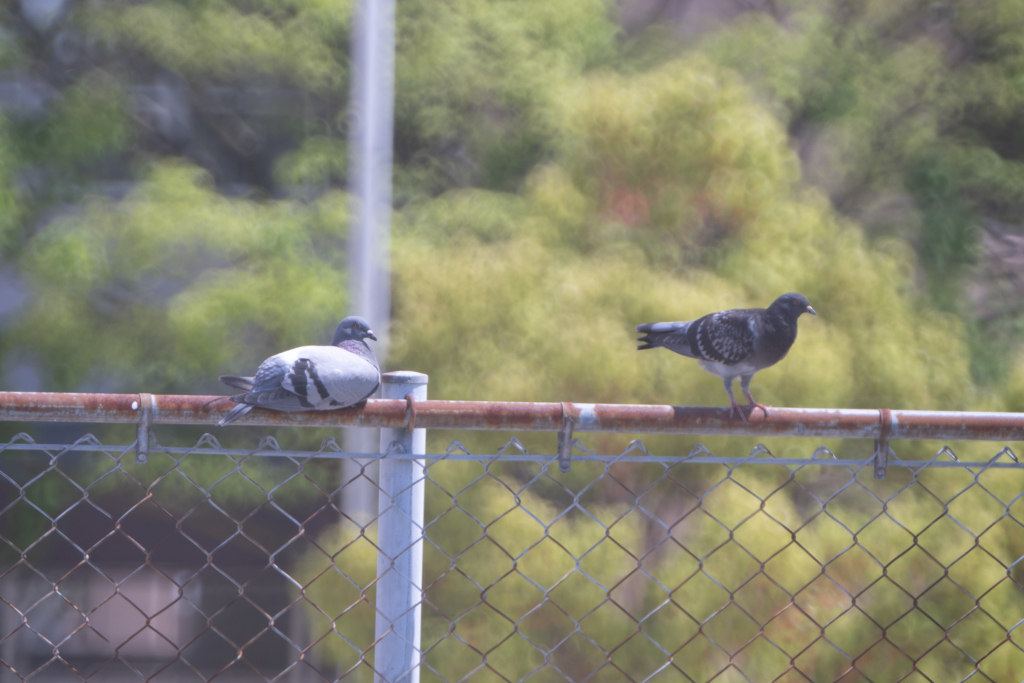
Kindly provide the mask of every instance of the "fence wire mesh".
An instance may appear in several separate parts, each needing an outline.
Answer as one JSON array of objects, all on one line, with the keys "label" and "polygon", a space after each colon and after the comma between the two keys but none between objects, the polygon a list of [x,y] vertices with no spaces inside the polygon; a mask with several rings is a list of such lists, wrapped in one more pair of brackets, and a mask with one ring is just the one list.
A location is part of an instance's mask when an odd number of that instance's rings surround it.
[{"label": "fence wire mesh", "polygon": [[[427,455],[420,680],[432,682],[794,681],[1020,681],[1024,670],[1024,527],[1024,470],[1008,448],[986,462],[958,462],[947,448],[927,463],[891,460],[886,480],[874,479],[871,461],[838,460],[821,447],[808,460],[780,459],[761,446],[744,458],[720,458],[699,446],[686,458],[657,458],[636,442],[619,457],[598,457],[578,443],[570,473],[559,473],[556,456],[530,456],[514,439],[496,456],[473,455],[455,441],[444,455]],[[190,448],[151,447],[147,463],[138,465],[131,447],[106,447],[90,435],[69,446],[43,445],[22,434],[0,448],[0,676],[6,680],[203,681],[371,681],[374,675],[378,518],[357,518],[339,505],[348,487],[370,485],[369,469],[352,481],[341,481],[340,449],[329,439],[318,452],[283,452],[271,438],[252,451],[225,450],[209,435]]]}]

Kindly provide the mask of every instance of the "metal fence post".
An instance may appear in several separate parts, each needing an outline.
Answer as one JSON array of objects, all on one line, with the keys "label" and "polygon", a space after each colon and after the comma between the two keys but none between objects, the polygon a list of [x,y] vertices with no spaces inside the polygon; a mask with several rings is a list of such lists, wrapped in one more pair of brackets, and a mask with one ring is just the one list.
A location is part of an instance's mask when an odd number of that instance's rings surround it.
[{"label": "metal fence post", "polygon": [[[376,639],[375,656],[375,683],[419,683],[421,621],[424,502],[424,459],[382,457],[380,461],[378,538]],[[395,372],[382,375],[382,399],[403,399],[410,395],[413,401],[426,400],[428,375],[414,372]],[[426,429],[381,429],[381,453],[386,452],[395,441],[406,454],[425,454]],[[407,427],[415,426],[411,403]]]}]

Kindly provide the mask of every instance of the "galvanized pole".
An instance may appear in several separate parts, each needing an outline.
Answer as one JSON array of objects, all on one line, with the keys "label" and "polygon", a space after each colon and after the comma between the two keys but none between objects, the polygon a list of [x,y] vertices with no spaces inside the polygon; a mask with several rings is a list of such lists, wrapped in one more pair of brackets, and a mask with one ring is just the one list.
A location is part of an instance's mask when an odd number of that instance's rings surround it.
[{"label": "galvanized pole", "polygon": [[[422,570],[424,525],[424,459],[390,459],[386,455],[380,460],[378,538],[376,641],[374,663],[376,683],[419,683],[422,588]],[[426,400],[428,375],[414,372],[392,372],[381,377],[383,398],[401,399],[411,395],[413,402]],[[408,429],[415,420],[415,412],[410,409],[406,428],[381,429],[380,447],[382,453],[399,448],[406,454],[425,454],[426,429]]]},{"label": "galvanized pole", "polygon": [[356,314],[366,317],[380,339],[377,347],[384,356],[389,325],[390,293],[390,228],[392,208],[392,184],[395,36],[395,0],[359,0],[356,9],[356,20],[353,25],[353,55],[350,81],[349,132],[349,190],[357,202],[353,208],[349,266],[350,306]]},{"label": "galvanized pole", "polygon": [[[386,359],[389,331],[390,303],[390,231],[392,200],[393,127],[395,43],[395,0],[358,0],[353,25],[349,117],[349,191],[355,201],[352,211],[349,251],[349,314],[359,314],[367,318],[379,339],[375,350],[379,359]],[[342,510],[362,524],[372,518],[375,505],[375,489],[369,479],[360,477],[367,465],[366,461],[346,460],[342,470],[343,484],[349,482],[342,491]],[[375,452],[377,437],[374,430],[346,429],[344,441],[346,452]]]}]

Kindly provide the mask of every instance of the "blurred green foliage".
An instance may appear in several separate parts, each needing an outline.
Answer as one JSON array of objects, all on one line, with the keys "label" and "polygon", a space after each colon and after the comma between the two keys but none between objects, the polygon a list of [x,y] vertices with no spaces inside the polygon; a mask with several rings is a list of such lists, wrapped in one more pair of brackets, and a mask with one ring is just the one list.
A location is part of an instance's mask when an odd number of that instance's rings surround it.
[{"label": "blurred green foliage", "polygon": [[130,131],[125,109],[124,95],[117,82],[98,72],[87,75],[62,92],[62,96],[47,118],[18,131],[17,140],[26,142],[21,153],[27,162],[48,163],[66,167],[119,153],[129,142]]},{"label": "blurred green foliage", "polygon": [[[833,376],[793,384],[790,394],[767,399],[809,404],[965,407],[973,404],[979,378],[985,395],[1000,391],[1020,344],[984,344],[988,326],[959,323],[921,302],[963,317],[961,290],[975,263],[979,215],[1009,215],[1024,195],[1020,162],[1005,153],[1017,106],[1004,85],[1017,78],[1013,12],[955,11],[871,2],[849,7],[795,2],[777,8],[778,16],[749,12],[692,42],[670,41],[653,26],[649,48],[636,39],[617,57],[616,28],[603,1],[575,2],[405,2],[398,14],[396,196],[402,204],[395,255],[448,272],[492,250],[552,266],[510,284],[509,296],[524,303],[549,288],[533,277],[610,279],[598,271],[614,267],[625,269],[615,328],[624,331],[648,319],[693,317],[713,308],[765,304],[782,290],[803,290],[826,315],[803,326],[829,330],[819,345],[844,362],[815,364]],[[110,50],[133,51],[195,84],[264,84],[267,77],[331,103],[297,145],[280,156],[273,177],[284,187],[327,187],[344,182],[343,124],[351,8],[349,2],[266,4],[220,2],[121,3],[79,8],[75,19]],[[133,192],[125,205],[90,201],[85,217],[61,219],[34,234],[22,257],[48,313],[30,312],[6,342],[40,354],[57,387],[81,386],[85,377],[110,377],[119,387],[139,379],[181,389],[226,361],[218,335],[239,334],[238,320],[266,328],[273,313],[245,303],[228,323],[211,313],[212,284],[188,281],[217,271],[150,266],[178,283],[173,303],[159,302],[179,349],[144,360],[128,348],[108,354],[115,361],[100,370],[99,349],[138,346],[140,337],[117,330],[118,343],[65,353],[70,326],[93,325],[91,314],[104,298],[98,287],[136,289],[122,298],[140,299],[128,248],[110,261],[100,233],[145,243],[160,226],[122,217],[128,206],[143,207],[169,175],[144,169],[146,190]],[[44,121],[14,125],[17,162],[65,166],[124,151],[131,140],[118,83],[129,76],[114,68],[105,76],[83,73]],[[415,331],[417,349],[437,346],[432,326],[454,325],[460,317],[417,319],[439,293],[398,283],[396,329]],[[317,211],[291,201],[235,200],[245,221],[277,223],[294,206],[298,224]],[[873,220],[865,205],[899,187],[913,208],[888,223]],[[338,312],[299,324],[295,335],[261,334],[259,355],[330,325]],[[484,343],[482,316],[466,315],[486,366],[498,351],[511,370],[520,360],[500,343]],[[675,295],[676,307],[636,305],[676,280],[693,289],[693,304]],[[402,350],[412,345],[399,334],[391,363],[432,371],[433,365]],[[948,52],[961,34],[972,36],[979,57],[950,62]],[[37,275],[64,258],[75,266],[45,285]],[[542,363],[552,349],[534,340],[520,348]],[[812,152],[801,159],[788,144],[806,131]],[[712,400],[714,389],[703,378],[689,403]],[[61,286],[72,290],[85,307],[54,301]],[[905,347],[917,348],[915,361],[891,374]],[[818,353],[815,341],[802,338],[797,347],[805,360]],[[874,330],[885,322],[887,355],[878,353]],[[611,339],[574,320],[581,336]],[[216,250],[229,250],[234,233],[226,229]],[[208,333],[193,332],[202,316],[214,323]],[[450,341],[470,331],[449,329],[437,341]],[[466,365],[454,371],[479,377],[479,365]],[[326,299],[310,293],[309,315]],[[176,239],[186,246],[194,237],[180,227]],[[556,274],[579,258],[578,274]],[[560,336],[531,326],[555,346]],[[663,359],[680,369],[701,376],[677,359]],[[620,390],[628,374],[603,386]],[[184,202],[219,201],[198,193]],[[534,396],[562,392],[537,386]],[[427,258],[422,239],[439,251]],[[829,387],[819,399],[810,386]],[[303,287],[321,287],[319,276]]]},{"label": "blurred green foliage", "polygon": [[[751,12],[700,39],[700,51],[741,73],[786,125],[801,151],[806,180],[827,191],[837,209],[858,222],[873,237],[895,236],[908,240],[915,248],[927,303],[971,320],[976,314],[976,303],[963,295],[973,279],[994,265],[979,258],[978,243],[982,225],[990,219],[1018,224],[1024,193],[1020,137],[1021,105],[1021,10],[1014,0],[980,3],[924,4],[907,0],[894,2],[790,2],[777,7],[776,16]],[[968,326],[974,379],[987,387],[1002,388],[1020,350],[1019,327],[1024,311],[1016,306],[1010,314]]]},{"label": "blurred green foliage", "polygon": [[[720,74],[704,60],[673,62],[640,78],[598,74],[570,96],[562,124],[563,166],[545,165],[527,179],[522,197],[514,200],[481,191],[458,191],[404,210],[395,248],[395,339],[391,360],[401,367],[416,367],[432,375],[432,395],[464,399],[485,395],[497,400],[569,400],[630,403],[717,404],[726,399],[720,381],[670,353],[628,354],[637,322],[693,318],[699,312],[731,307],[765,306],[781,291],[805,291],[823,315],[801,321],[801,334],[789,359],[757,377],[754,386],[759,400],[784,405],[863,407],[883,404],[965,408],[977,403],[962,326],[953,316],[918,307],[913,281],[913,255],[905,245],[892,239],[871,247],[857,228],[835,215],[818,193],[796,186],[798,162],[786,145],[783,131],[728,73]],[[719,241],[690,263],[695,241],[709,234]],[[637,133],[627,126],[632,105],[649,124]],[[621,450],[626,439],[609,437],[604,447]],[[504,371],[491,372],[497,357]]]},{"label": "blurred green foliage", "polygon": [[343,255],[339,249],[347,229],[345,197],[335,193],[324,194],[312,205],[295,202],[264,203],[225,198],[214,191],[203,171],[179,164],[160,165],[125,199],[116,203],[100,199],[90,200],[81,213],[53,221],[35,236],[20,262],[34,289],[35,303],[11,339],[45,358],[55,386],[72,387],[87,382],[110,386],[112,380],[137,386],[158,386],[177,391],[191,391],[199,379],[212,377],[227,366],[255,367],[265,356],[265,348],[289,347],[327,338],[331,313],[344,298]]},{"label": "blurred green foliage", "polygon": [[489,0],[419,0],[404,2],[397,15],[396,97],[395,102],[396,158],[405,169],[396,175],[396,197],[433,196],[453,185],[478,184],[497,189],[513,190],[536,162],[548,154],[554,136],[547,124],[546,113],[553,99],[585,70],[613,59],[615,52],[615,26],[609,20],[606,0],[495,2]]},{"label": "blurred green foliage", "polygon": [[18,167],[13,158],[12,149],[14,142],[11,138],[10,125],[5,121],[0,121],[0,254],[8,255],[13,251],[13,247],[21,231],[22,210],[15,187],[14,180]]},{"label": "blurred green foliage", "polygon": [[[429,680],[457,680],[483,663],[506,680],[525,680],[549,659],[568,680],[582,680],[606,662],[605,650],[616,666],[635,678],[650,676],[671,659],[691,680],[708,681],[732,663],[748,676],[772,680],[785,674],[794,659],[801,672],[822,681],[842,680],[851,665],[873,679],[890,680],[910,673],[912,657],[929,677],[967,676],[974,666],[954,648],[935,648],[948,628],[951,642],[973,654],[996,652],[983,659],[982,670],[994,680],[1012,680],[1022,660],[1018,651],[1005,640],[1005,627],[1015,623],[1024,607],[1024,594],[1008,580],[1001,562],[1024,554],[1019,525],[996,523],[977,541],[974,536],[994,522],[1002,506],[973,484],[972,474],[941,469],[922,474],[915,484],[907,471],[892,469],[887,481],[874,480],[869,467],[856,474],[807,468],[793,475],[785,468],[764,463],[735,469],[729,479],[723,466],[678,465],[667,473],[659,464],[620,463],[610,473],[635,491],[651,485],[637,509],[623,487],[604,478],[622,498],[595,505],[584,485],[544,491],[546,478],[522,492],[518,487],[537,473],[513,465],[443,462],[428,466],[422,641]],[[374,526],[365,532],[345,521],[315,540],[295,570],[317,654],[360,681],[373,677],[359,657],[374,641],[372,610],[377,572]],[[978,481],[1003,502],[1012,502],[1024,481],[1019,471],[984,472]],[[584,483],[602,476],[604,465],[578,462],[573,466]],[[993,619],[972,617],[976,600]],[[943,505],[943,501],[962,524],[942,516]],[[825,515],[811,496],[829,500]]]},{"label": "blurred green foliage", "polygon": [[[971,4],[883,0],[773,3],[774,13],[747,12],[689,40],[658,24],[624,37],[605,0],[401,0],[397,20],[393,336],[386,366],[429,373],[431,398],[723,405],[721,381],[667,351],[634,352],[634,324],[689,319],[724,308],[766,305],[786,290],[805,293],[821,315],[802,321],[791,356],[756,377],[753,393],[768,405],[1024,411],[1024,308],[984,321],[963,292],[986,266],[978,244],[986,219],[1017,226],[1024,203],[1024,10],[1013,0]],[[159,0],[79,4],[69,21],[101,52],[89,65],[54,80],[60,93],[38,117],[8,113],[0,130],[0,228],[5,264],[27,283],[29,299],[3,327],[0,349],[9,363],[33,361],[47,390],[215,392],[217,374],[246,372],[280,349],[324,341],[347,310],[344,253],[349,201],[345,194],[350,1]],[[496,576],[511,561],[495,544],[523,552],[544,533],[521,509],[553,519],[558,488],[539,486],[510,503],[508,491],[487,481],[459,496],[459,505],[494,523],[481,543],[479,526],[443,513],[452,502],[436,490],[427,495],[435,549],[426,554],[432,602],[474,605],[481,589],[451,577],[449,555],[465,552],[458,569],[484,586],[497,581],[490,598],[510,611],[544,595],[528,582]],[[607,535],[583,515],[566,516],[556,532],[522,557],[519,570],[549,590],[576,559],[604,577],[566,585],[557,603],[583,615],[595,590],[623,585],[625,610],[668,649],[695,627],[655,586],[616,582],[637,566],[622,549],[640,555],[656,545],[653,523],[633,513]],[[763,514],[729,526],[774,580],[813,583],[813,607],[770,620],[790,600],[767,585],[752,605],[795,655],[819,629],[814,612],[845,601],[813,581],[820,565],[771,545],[795,534],[817,562],[837,561],[829,577],[850,590],[881,571],[867,559],[836,555],[848,538],[825,522],[810,524],[796,491],[771,496],[773,523]],[[372,608],[357,598],[375,575],[373,540],[340,523],[293,569],[306,587],[311,631],[335,628],[362,648],[372,642]],[[231,472],[270,482],[283,473],[255,462],[183,463],[155,456],[146,468],[128,468],[168,506],[203,489],[225,507],[256,508],[266,494]],[[911,584],[935,565],[915,550],[954,493],[935,507],[917,486],[897,499],[902,529],[866,521],[862,544],[880,558],[909,553],[898,569]],[[130,93],[154,74],[178,79],[205,127],[191,144],[157,137]],[[865,653],[884,627],[911,650],[921,625],[898,623],[896,589],[857,601],[866,619],[829,626],[851,652]],[[299,112],[256,121],[244,111],[204,112],[205,88],[276,91]],[[730,540],[721,557],[650,556],[648,568],[676,591],[697,561],[723,562],[716,574],[738,592],[745,565]],[[457,623],[458,636],[484,651],[509,634],[509,624],[479,607]],[[493,666],[512,680],[536,667],[533,649],[517,635],[493,652]],[[493,453],[509,435],[431,433],[428,450],[439,453],[457,436],[474,452]],[[709,615],[724,604],[722,590],[691,583],[676,599],[694,614]],[[609,645],[632,620],[610,607],[588,618],[587,635]],[[46,59],[34,41],[2,38],[0,60],[27,69]],[[1017,526],[990,531],[985,545],[1010,564],[1024,553]],[[681,543],[707,543],[723,530],[697,514],[671,532]],[[448,641],[430,660],[441,672],[479,663],[479,655]],[[610,521],[627,510],[609,486],[596,486],[587,510]],[[44,510],[60,509],[63,483],[43,481],[26,498]],[[478,464],[438,466],[435,481],[455,492]],[[693,440],[655,436],[646,443],[658,455],[686,455]],[[722,510],[746,510],[751,497],[731,484],[716,495]],[[559,615],[537,612],[524,628],[546,638],[559,631]],[[731,608],[716,621],[724,634],[744,635],[752,622]],[[651,653],[626,648],[616,664],[648,675]],[[713,438],[705,442],[718,455],[748,454],[749,440]],[[621,453],[629,435],[600,435],[585,442],[600,453]],[[352,663],[355,649],[337,644],[316,651],[343,669]],[[824,681],[840,662],[815,650],[806,666]],[[767,445],[779,456],[808,456],[807,442],[780,439]],[[428,613],[423,635],[430,644],[448,632],[448,619]],[[988,660],[992,680],[1007,680],[1014,662],[1005,652]],[[112,476],[95,485],[98,499],[139,485]],[[112,178],[133,183],[125,196],[104,196],[92,183]],[[778,651],[750,648],[756,669],[776,672]],[[900,444],[900,457],[930,458],[942,444]],[[956,518],[980,534],[985,510],[968,506]],[[263,157],[232,142],[228,130],[240,130],[263,146]],[[992,457],[993,444],[954,445],[961,457]],[[593,473],[578,465],[558,481],[581,489]],[[839,456],[864,458],[865,443],[829,443]],[[956,571],[967,577],[986,571],[978,549]],[[783,481],[745,472],[746,485],[768,492]],[[551,452],[554,436],[524,435],[528,450]],[[1012,592],[990,612],[1019,613],[1020,595]],[[881,651],[862,660],[874,677],[890,662]],[[294,433],[287,443],[314,448],[324,434]],[[719,654],[710,647],[693,653],[711,675]],[[952,598],[937,604],[951,625],[960,615]],[[943,667],[958,672],[964,657],[944,649]],[[233,148],[228,164],[195,150]],[[29,541],[48,524],[41,518],[19,531]],[[231,188],[238,175],[251,184],[247,193]],[[693,487],[710,486],[710,474],[697,473]],[[282,489],[282,502],[306,494]],[[584,643],[568,659],[584,662]]]},{"label": "blurred green foliage", "polygon": [[111,46],[137,50],[155,63],[171,69],[194,82],[221,82],[267,77],[319,91],[343,87],[347,77],[347,55],[350,26],[350,3],[346,0],[301,0],[281,2],[232,2],[225,0],[204,0],[181,2],[167,0],[147,3],[114,2],[81,11],[82,24],[91,34]]}]

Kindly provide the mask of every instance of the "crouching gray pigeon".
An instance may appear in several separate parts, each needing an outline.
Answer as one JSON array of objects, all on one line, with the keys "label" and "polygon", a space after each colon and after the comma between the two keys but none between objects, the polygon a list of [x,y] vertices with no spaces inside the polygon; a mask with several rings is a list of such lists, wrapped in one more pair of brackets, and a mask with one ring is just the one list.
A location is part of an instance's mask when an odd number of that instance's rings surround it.
[{"label": "crouching gray pigeon", "polygon": [[643,343],[638,350],[662,347],[697,360],[705,371],[722,378],[731,403],[730,419],[738,414],[746,424],[747,419],[734,399],[732,384],[738,376],[741,380],[741,387],[749,402],[748,408],[761,408],[768,417],[767,407],[754,401],[749,389],[750,381],[755,373],[776,363],[786,356],[797,336],[797,320],[802,313],[817,314],[803,295],[790,292],[779,297],[766,309],[733,309],[710,314],[692,321],[650,323],[638,325],[635,330],[646,335],[636,340]]},{"label": "crouching gray pigeon", "polygon": [[217,425],[226,426],[256,407],[292,412],[344,408],[364,401],[375,392],[380,383],[380,370],[375,354],[366,342],[366,338],[377,340],[365,318],[350,316],[341,321],[335,332],[331,346],[305,346],[286,351],[266,359],[259,367],[254,377],[219,376],[221,382],[246,392],[229,398],[238,404]]}]

